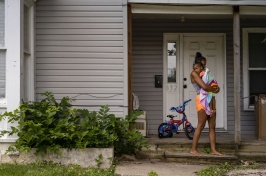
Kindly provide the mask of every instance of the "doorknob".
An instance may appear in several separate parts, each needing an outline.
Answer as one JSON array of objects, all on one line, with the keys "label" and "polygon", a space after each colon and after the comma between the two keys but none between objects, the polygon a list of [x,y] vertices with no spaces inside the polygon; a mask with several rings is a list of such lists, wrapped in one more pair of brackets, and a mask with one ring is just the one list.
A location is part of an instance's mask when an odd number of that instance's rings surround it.
[{"label": "doorknob", "polygon": [[183,88],[187,88],[187,85],[183,85]]},{"label": "doorknob", "polygon": [[188,79],[186,78],[182,79],[185,81]]}]

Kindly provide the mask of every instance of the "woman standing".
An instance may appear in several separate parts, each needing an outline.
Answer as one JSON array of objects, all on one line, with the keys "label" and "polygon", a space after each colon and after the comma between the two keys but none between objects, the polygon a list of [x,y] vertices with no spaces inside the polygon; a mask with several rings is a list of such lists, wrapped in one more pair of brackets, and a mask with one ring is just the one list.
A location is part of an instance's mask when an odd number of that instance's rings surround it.
[{"label": "woman standing", "polygon": [[[196,106],[198,117],[198,122],[197,127],[195,131],[192,143],[192,147],[189,153],[198,156],[202,155],[201,154],[197,149],[198,141],[200,137],[201,133],[205,126],[206,122],[207,121],[208,121],[209,129],[209,137],[211,149],[211,154],[221,156],[223,156],[223,154],[217,151],[216,148],[216,134],[215,130],[216,122],[216,111],[211,117],[207,115],[203,106],[200,102],[200,90],[201,88],[208,92],[218,93],[220,89],[217,85],[217,87],[212,87],[205,84],[202,80],[200,76],[200,73],[204,68],[206,64],[206,59],[200,54],[202,53],[197,52],[196,55],[195,61],[193,66],[193,70],[190,75],[191,81],[197,93],[196,100]],[[202,61],[204,62],[202,65]]]}]

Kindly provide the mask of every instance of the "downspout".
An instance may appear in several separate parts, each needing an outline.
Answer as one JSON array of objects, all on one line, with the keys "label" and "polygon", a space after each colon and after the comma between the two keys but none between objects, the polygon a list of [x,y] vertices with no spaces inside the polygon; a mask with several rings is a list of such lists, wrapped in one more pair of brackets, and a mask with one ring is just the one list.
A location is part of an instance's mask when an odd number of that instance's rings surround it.
[{"label": "downspout", "polygon": [[234,112],[235,117],[234,122],[235,126],[234,135],[235,142],[236,144],[240,144],[241,140],[241,128],[240,109],[240,64],[240,23],[239,6],[233,6],[233,42],[234,62]]}]

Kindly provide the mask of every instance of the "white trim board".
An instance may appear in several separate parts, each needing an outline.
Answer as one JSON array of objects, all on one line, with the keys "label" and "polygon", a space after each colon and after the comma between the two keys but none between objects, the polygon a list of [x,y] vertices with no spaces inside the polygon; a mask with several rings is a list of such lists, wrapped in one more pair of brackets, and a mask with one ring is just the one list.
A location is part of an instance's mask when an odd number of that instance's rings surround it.
[{"label": "white trim board", "polygon": [[[132,13],[136,13],[161,14],[180,14],[209,15],[232,15],[233,11],[232,6],[225,6],[224,4],[220,6],[181,6],[175,5],[177,6],[171,5],[173,6],[165,5],[144,4],[131,4]],[[240,15],[266,15],[266,7],[264,6],[240,6]]]},{"label": "white trim board", "polygon": [[133,4],[131,5],[132,13],[140,13],[159,14],[213,14],[211,15],[219,14],[228,15],[233,14],[233,12],[232,7],[228,6],[175,6],[159,5],[139,4]]},{"label": "white trim board", "polygon": [[161,4],[169,4],[190,5],[266,5],[266,1],[262,0],[240,0],[242,1],[236,0],[166,0],[168,1],[164,0],[128,0],[128,3],[144,3]]}]

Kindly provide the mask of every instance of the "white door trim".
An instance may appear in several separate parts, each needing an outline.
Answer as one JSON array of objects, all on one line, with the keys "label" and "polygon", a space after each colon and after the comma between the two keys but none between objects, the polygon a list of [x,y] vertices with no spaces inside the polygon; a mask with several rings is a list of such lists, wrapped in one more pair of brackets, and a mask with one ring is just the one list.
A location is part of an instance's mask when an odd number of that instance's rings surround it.
[{"label": "white door trim", "polygon": [[[226,68],[226,34],[222,33],[164,33],[163,36],[163,64],[163,78],[165,78],[167,74],[166,66],[166,62],[167,52],[166,54],[167,49],[166,47],[167,41],[176,41],[177,43],[177,53],[177,66],[180,66],[176,69],[180,71],[181,75],[177,77],[177,80],[179,84],[179,93],[181,101],[184,97],[184,93],[182,91],[181,93],[183,84],[180,84],[181,80],[184,76],[184,71],[182,65],[184,64],[182,59],[180,59],[183,55],[183,49],[178,50],[178,48],[183,48],[183,44],[182,46],[183,41],[183,37],[187,37],[187,36],[191,37],[196,36],[206,37],[210,36],[219,37],[219,36],[223,37],[223,54],[224,58],[222,67],[224,68],[223,77],[224,86],[220,88],[224,90],[224,95],[222,96],[224,100],[223,108],[224,114],[224,122],[223,120],[224,126],[224,130],[227,130],[227,90],[226,73],[227,75]],[[166,95],[165,97],[166,91],[165,86],[163,88],[163,116],[164,114],[163,120],[167,119],[166,118]],[[165,85],[166,84],[167,80],[163,79],[163,85]],[[181,103],[183,102],[178,102]]]},{"label": "white door trim", "polygon": [[[166,78],[168,73],[167,72],[167,60],[166,62],[167,54],[167,42],[177,42],[175,43],[179,46],[179,34],[175,33],[164,33],[163,36],[163,85],[166,85],[167,81],[168,80],[164,78]],[[161,120],[165,121],[166,119],[167,112],[166,111],[166,88],[167,87],[163,86],[163,119]],[[177,62],[176,65],[180,65],[179,64],[180,59],[178,58],[177,58]],[[177,49],[177,53],[179,53],[179,49],[180,47],[176,47]],[[178,93],[180,94],[180,88]],[[180,55],[175,55],[178,57]],[[179,77],[176,78],[179,79]],[[179,82],[179,80],[176,81]]]}]

